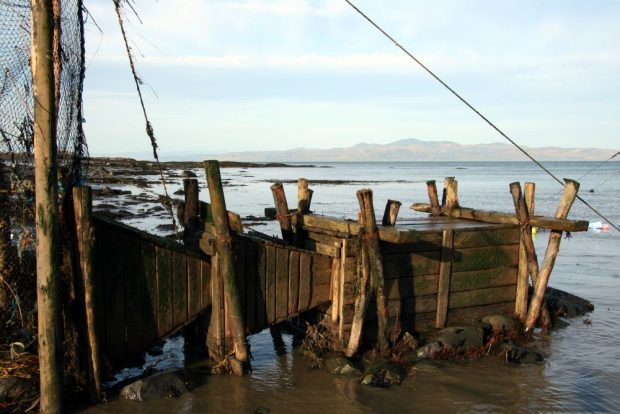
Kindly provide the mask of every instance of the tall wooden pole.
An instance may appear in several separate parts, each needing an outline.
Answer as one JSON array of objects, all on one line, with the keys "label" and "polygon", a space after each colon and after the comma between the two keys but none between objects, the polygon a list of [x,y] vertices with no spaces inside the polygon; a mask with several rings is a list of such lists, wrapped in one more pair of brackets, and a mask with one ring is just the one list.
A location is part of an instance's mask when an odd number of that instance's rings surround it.
[{"label": "tall wooden pole", "polygon": [[59,242],[57,225],[58,203],[56,153],[56,115],[53,53],[53,0],[32,0],[32,52],[31,61],[34,97],[34,135],[36,238],[37,295],[39,360],[40,374],[40,407],[42,413],[59,413],[62,409],[62,385],[63,381],[62,362],[62,345],[59,284],[60,280],[58,265]]},{"label": "tall wooden pole", "polygon": [[212,160],[204,163],[211,203],[212,212],[216,231],[217,259],[219,263],[219,268],[223,278],[225,303],[229,310],[230,319],[233,335],[235,354],[236,359],[243,363],[249,363],[249,356],[246,343],[244,314],[241,302],[236,274],[235,261],[232,248],[232,238],[229,227],[228,218],[218,161]]},{"label": "tall wooden pole", "polygon": [[428,194],[430,202],[431,210],[432,217],[439,216],[441,212],[441,208],[439,202],[436,184],[435,180],[430,180],[426,182]]},{"label": "tall wooden pole", "polygon": [[371,276],[375,283],[378,321],[378,342],[380,350],[384,353],[388,351],[388,332],[389,316],[385,288],[383,262],[379,242],[378,232],[373,202],[373,192],[369,189],[363,189],[356,192],[360,206],[361,222],[364,228],[364,243],[367,251],[370,267]]},{"label": "tall wooden pole", "polygon": [[73,190],[73,200],[74,206],[79,259],[84,289],[88,342],[90,350],[89,361],[91,377],[90,392],[92,401],[100,401],[102,394],[101,352],[98,331],[98,310],[100,304],[97,299],[97,291],[93,271],[93,261],[94,227],[92,221],[92,189],[88,186],[75,186]]},{"label": "tall wooden pole", "polygon": [[[554,265],[559,249],[562,235],[562,231],[552,230],[550,234],[548,244],[540,271],[538,275],[526,321],[526,332],[533,329],[541,311],[545,293],[550,275]],[[578,193],[579,187],[579,183],[573,180],[565,179],[564,191],[558,207],[556,211],[555,218],[562,219],[566,218]]]},{"label": "tall wooden pole", "polygon": [[281,229],[283,240],[289,243],[293,243],[293,235],[291,222],[291,218],[289,215],[288,204],[282,183],[274,183],[271,187],[273,197]]}]

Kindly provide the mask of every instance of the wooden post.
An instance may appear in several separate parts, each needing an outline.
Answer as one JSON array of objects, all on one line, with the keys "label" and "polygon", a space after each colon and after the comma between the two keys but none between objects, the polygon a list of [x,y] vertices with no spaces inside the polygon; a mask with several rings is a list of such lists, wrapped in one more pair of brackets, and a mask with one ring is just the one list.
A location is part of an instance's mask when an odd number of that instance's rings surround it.
[{"label": "wooden post", "polygon": [[378,341],[380,350],[384,353],[388,351],[388,332],[389,316],[387,304],[387,299],[384,290],[384,277],[382,257],[379,244],[378,232],[375,215],[372,196],[373,192],[369,189],[362,189],[357,192],[357,197],[359,202],[364,230],[364,243],[367,250],[370,266],[371,276],[375,283],[378,321]]},{"label": "wooden post", "polygon": [[193,220],[200,216],[199,186],[196,174],[191,171],[184,171],[183,174],[184,199],[185,197],[184,208],[183,225],[187,227],[189,225],[191,226]]},{"label": "wooden post", "polygon": [[101,355],[97,324],[98,318],[97,314],[99,305],[97,299],[97,291],[93,271],[93,260],[94,228],[92,222],[92,192],[90,186],[75,186],[73,190],[73,199],[75,215],[78,254],[84,289],[84,297],[86,316],[88,343],[90,351],[89,360],[89,365],[91,377],[90,392],[92,401],[100,401],[102,394],[101,382],[102,378],[101,367]]},{"label": "wooden post", "polygon": [[[12,258],[16,257],[16,252],[14,247],[11,242],[11,227],[9,198],[8,194],[11,189],[6,177],[5,166],[0,160],[0,279],[8,282],[12,280],[11,275],[15,269],[11,262]],[[2,307],[4,304],[2,300],[2,295],[4,287],[0,285],[0,312],[3,311]]]},{"label": "wooden post", "polygon": [[398,201],[389,199],[386,204],[386,205],[382,221],[382,226],[394,226],[396,222],[400,207],[402,203]]},{"label": "wooden post", "polygon": [[308,180],[304,178],[298,178],[298,212],[304,214],[309,212],[313,193],[313,190],[308,188]]},{"label": "wooden post", "polygon": [[430,202],[431,210],[431,216],[435,217],[441,215],[441,208],[439,202],[436,184],[435,180],[430,180],[426,182],[428,194]]},{"label": "wooden post", "polygon": [[216,240],[217,252],[216,259],[219,263],[219,268],[223,279],[225,303],[230,319],[233,337],[235,354],[237,360],[243,363],[249,363],[249,358],[246,341],[244,315],[240,298],[232,246],[233,242],[229,227],[228,218],[218,161],[212,160],[204,162],[207,179],[216,234]]},{"label": "wooden post", "polygon": [[444,183],[444,187],[442,200],[442,204],[445,214],[449,216],[452,209],[459,206],[458,199],[458,183],[455,177],[446,177]]},{"label": "wooden post", "polygon": [[356,290],[354,309],[354,313],[349,341],[346,352],[346,357],[352,357],[357,351],[360,344],[364,321],[367,308],[370,297],[370,271],[367,252],[361,241],[363,235],[363,228],[360,228],[360,245],[357,263]]},{"label": "wooden post", "polygon": [[[544,298],[546,287],[558,253],[562,235],[562,231],[552,230],[550,234],[549,240],[542,266],[538,276],[526,321],[526,332],[533,329],[540,313]],[[565,179],[564,192],[557,210],[556,209],[555,218],[564,219],[566,218],[578,193],[579,187],[579,183],[573,180]]]},{"label": "wooden post", "polygon": [[278,219],[280,224],[282,235],[283,240],[288,243],[292,243],[293,239],[293,236],[291,223],[291,219],[289,215],[288,205],[282,183],[276,183],[271,186],[271,188],[275,206],[277,211]]},{"label": "wooden post", "polygon": [[36,239],[37,299],[40,382],[40,408],[42,413],[58,413],[62,411],[62,387],[63,381],[62,360],[63,356],[60,305],[60,276],[58,267],[59,241],[57,224],[58,204],[56,151],[56,121],[55,88],[52,51],[53,47],[53,3],[58,0],[32,0],[32,46],[31,61],[34,97],[34,136]]},{"label": "wooden post", "polygon": [[438,284],[436,318],[436,328],[442,328],[446,326],[449,303],[449,297],[452,262],[454,239],[454,234],[452,230],[444,230],[442,236],[442,241],[441,258],[438,282]]}]

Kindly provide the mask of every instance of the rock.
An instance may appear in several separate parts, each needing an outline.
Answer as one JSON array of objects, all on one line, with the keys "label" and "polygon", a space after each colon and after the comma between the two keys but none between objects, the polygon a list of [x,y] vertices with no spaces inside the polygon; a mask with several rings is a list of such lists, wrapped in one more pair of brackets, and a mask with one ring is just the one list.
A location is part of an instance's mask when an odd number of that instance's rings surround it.
[{"label": "rock", "polygon": [[418,348],[416,352],[417,357],[421,359],[430,359],[434,358],[437,353],[441,350],[441,346],[438,341],[433,341],[423,346]]},{"label": "rock", "polygon": [[19,400],[24,400],[36,394],[38,391],[37,387],[29,380],[22,378],[9,376],[0,378],[0,403],[7,403]]},{"label": "rock", "polygon": [[505,316],[495,314],[497,315],[490,315],[483,318],[482,322],[490,325],[493,331],[503,332],[507,332],[513,329],[514,325],[513,319]]},{"label": "rock", "polygon": [[505,351],[506,359],[507,361],[517,363],[539,363],[544,361],[544,356],[539,352],[532,348],[521,346],[510,342],[502,344],[504,353]]},{"label": "rock", "polygon": [[177,195],[183,195],[185,194],[184,190],[180,189],[176,191],[172,194]]},{"label": "rock", "polygon": [[344,357],[336,357],[334,358],[330,358],[325,360],[325,366],[328,371],[334,374],[351,375],[361,375],[361,372],[351,361]]},{"label": "rock", "polygon": [[182,371],[170,371],[162,372],[137,381],[122,388],[120,395],[121,397],[129,400],[144,401],[166,398],[175,398],[188,391],[187,387],[180,375]]},{"label": "rock", "polygon": [[395,384],[400,384],[404,375],[403,368],[385,360],[381,360],[371,365],[364,373],[361,383],[365,385],[369,385],[377,387],[388,387]]},{"label": "rock", "polygon": [[463,327],[447,327],[440,331],[436,338],[446,349],[460,348],[464,348],[466,349],[479,347],[483,345],[484,337],[484,330],[479,326],[467,326]]}]

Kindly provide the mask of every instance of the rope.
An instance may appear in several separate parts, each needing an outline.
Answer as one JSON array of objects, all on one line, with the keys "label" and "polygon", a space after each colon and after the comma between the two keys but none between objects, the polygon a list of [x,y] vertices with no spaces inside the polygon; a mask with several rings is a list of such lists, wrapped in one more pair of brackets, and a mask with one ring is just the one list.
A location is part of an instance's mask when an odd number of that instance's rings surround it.
[{"label": "rope", "polygon": [[[141,20],[129,0],[113,0],[114,5],[127,54],[131,71],[136,87],[146,125],[146,131],[151,143],[154,158],[158,167],[162,184],[166,198],[171,201],[167,188],[166,181],[164,177],[163,169],[160,162],[157,150],[158,148],[152,125],[148,117],[141,90],[142,80],[138,75],[135,66],[133,55],[129,44],[124,25],[121,9],[121,3],[125,2],[131,9],[139,20]],[[177,239],[180,239],[175,218],[172,208],[172,203],[167,208],[169,214],[172,221],[173,230],[176,235]]]},{"label": "rope", "polygon": [[[343,0],[347,3],[359,14],[394,44],[398,48],[412,59],[430,75],[449,91],[458,99],[476,114],[497,132],[506,139],[528,158],[537,165],[550,176],[561,185],[564,186],[563,182],[543,165],[533,157],[499,128],[446,83],[433,72],[405,48],[357,7],[349,0]],[[577,195],[576,197],[596,214],[607,222],[615,229],[620,232],[620,228],[613,223],[582,198]]]}]

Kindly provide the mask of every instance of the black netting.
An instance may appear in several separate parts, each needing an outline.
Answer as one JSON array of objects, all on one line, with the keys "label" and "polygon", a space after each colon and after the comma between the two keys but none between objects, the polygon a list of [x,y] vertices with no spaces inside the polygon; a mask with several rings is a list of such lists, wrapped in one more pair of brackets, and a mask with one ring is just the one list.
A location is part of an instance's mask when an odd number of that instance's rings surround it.
[{"label": "black netting", "polygon": [[[24,330],[32,333],[35,328],[36,283],[34,245],[34,211],[33,150],[33,93],[30,62],[31,40],[30,0],[0,0],[0,275],[0,333],[0,344],[20,340]],[[59,46],[54,54],[57,91],[57,137],[58,179],[60,197],[64,197],[73,185],[81,181],[84,174],[83,160],[87,152],[82,127],[82,90],[84,63],[82,0],[58,0],[60,12],[55,27],[60,37]]]}]

